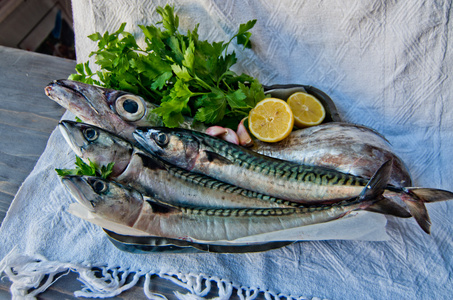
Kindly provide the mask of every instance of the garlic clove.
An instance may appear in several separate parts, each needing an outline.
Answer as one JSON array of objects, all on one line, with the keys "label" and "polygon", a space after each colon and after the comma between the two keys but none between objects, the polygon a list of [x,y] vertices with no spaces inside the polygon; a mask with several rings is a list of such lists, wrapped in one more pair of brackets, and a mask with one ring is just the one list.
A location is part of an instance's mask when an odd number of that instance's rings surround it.
[{"label": "garlic clove", "polygon": [[249,147],[253,146],[253,141],[244,124],[244,122],[246,118],[243,118],[239,124],[237,130],[237,135],[239,140],[239,144],[242,146]]},{"label": "garlic clove", "polygon": [[231,143],[233,143],[237,145],[239,144],[239,139],[236,133],[232,129],[219,126],[212,126],[208,128],[205,130],[206,134],[220,138]]},{"label": "garlic clove", "polygon": [[237,134],[236,133],[236,132],[229,128],[226,128],[227,131],[228,132],[220,136],[224,140],[234,144],[239,145],[239,139]]},{"label": "garlic clove", "polygon": [[219,136],[227,133],[227,129],[223,127],[219,126],[212,126],[208,128],[207,128],[205,132],[207,134],[213,136]]}]

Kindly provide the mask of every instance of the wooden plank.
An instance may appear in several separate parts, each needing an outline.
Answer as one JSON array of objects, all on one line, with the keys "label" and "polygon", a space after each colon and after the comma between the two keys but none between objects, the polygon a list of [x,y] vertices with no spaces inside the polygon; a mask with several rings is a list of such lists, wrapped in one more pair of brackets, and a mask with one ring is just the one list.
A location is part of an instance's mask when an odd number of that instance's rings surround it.
[{"label": "wooden plank", "polygon": [[[65,110],[46,96],[43,88],[51,81],[56,79],[67,78],[69,74],[74,73],[75,61],[9,48],[0,46],[0,156],[0,225],[3,220],[10,205],[19,187],[31,171],[45,148],[48,139]],[[10,299],[9,289],[10,283],[6,277],[0,281],[0,298]],[[65,299],[57,295],[53,295],[53,299]]]},{"label": "wooden plank", "polygon": [[44,87],[53,80],[67,77],[74,72],[75,61],[0,46],[0,171],[0,225],[9,206],[21,184],[31,171],[45,148],[48,138],[60,119],[65,110],[46,96],[44,92]]}]

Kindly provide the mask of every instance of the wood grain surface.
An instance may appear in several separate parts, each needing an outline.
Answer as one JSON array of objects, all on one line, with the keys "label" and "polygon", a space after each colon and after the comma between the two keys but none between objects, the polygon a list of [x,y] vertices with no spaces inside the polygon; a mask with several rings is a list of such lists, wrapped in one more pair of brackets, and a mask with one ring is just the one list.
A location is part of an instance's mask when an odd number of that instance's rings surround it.
[{"label": "wood grain surface", "polygon": [[[43,88],[51,81],[56,79],[67,78],[69,74],[74,73],[75,61],[0,46],[0,222],[2,222],[12,201],[21,184],[32,170],[45,148],[48,138],[58,123],[65,110],[46,96]],[[6,278],[0,278],[0,299],[10,299],[9,291],[10,281]],[[63,297],[60,291],[51,289],[42,299],[73,299]]]},{"label": "wood grain surface", "polygon": [[48,139],[65,110],[46,96],[43,88],[51,81],[56,79],[67,78],[69,74],[74,73],[75,61],[0,46],[0,188],[0,221],[3,221],[10,204],[23,181],[31,171],[45,148]]}]

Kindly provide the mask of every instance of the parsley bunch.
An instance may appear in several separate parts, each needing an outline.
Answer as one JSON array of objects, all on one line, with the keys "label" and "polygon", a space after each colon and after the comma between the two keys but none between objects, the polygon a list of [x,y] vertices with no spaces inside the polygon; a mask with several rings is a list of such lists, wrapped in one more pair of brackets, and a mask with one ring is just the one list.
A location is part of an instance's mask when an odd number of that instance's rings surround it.
[{"label": "parsley bunch", "polygon": [[105,179],[112,173],[114,164],[113,161],[106,166],[99,167],[97,164],[88,159],[90,164],[85,164],[80,157],[76,156],[75,169],[55,169],[55,170],[59,176],[76,175],[81,175],[94,176],[101,177]]},{"label": "parsley bunch", "polygon": [[245,74],[238,75],[229,69],[238,61],[234,52],[228,52],[228,47],[234,40],[245,47],[251,47],[249,30],[255,25],[256,19],[239,26],[238,32],[227,42],[210,42],[198,39],[198,23],[193,30],[183,34],[179,31],[179,19],[172,6],[158,7],[156,12],[163,18],[158,27],[139,25],[145,37],[146,49],[140,49],[133,34],[124,31],[125,23],[114,33],[96,33],[89,36],[91,40],[98,42],[98,50],[89,55],[95,57],[95,62],[101,69],[93,74],[88,62],[76,66],[77,74],[72,74],[69,79],[131,92],[161,106],[153,111],[162,117],[165,126],[176,127],[183,122],[184,115],[191,116],[197,121],[210,124],[236,125],[261,100],[265,97],[262,85],[254,78]]}]

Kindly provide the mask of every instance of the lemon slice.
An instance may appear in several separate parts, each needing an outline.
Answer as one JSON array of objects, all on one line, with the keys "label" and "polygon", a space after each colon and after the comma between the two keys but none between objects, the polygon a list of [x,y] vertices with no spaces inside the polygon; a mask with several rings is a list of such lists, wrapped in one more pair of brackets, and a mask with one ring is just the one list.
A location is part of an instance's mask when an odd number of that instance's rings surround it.
[{"label": "lemon slice", "polygon": [[283,100],[275,98],[268,98],[261,101],[250,111],[248,120],[251,133],[259,140],[267,142],[277,142],[282,140],[290,134],[294,125],[294,116],[289,105]]},{"label": "lemon slice", "polygon": [[296,92],[289,97],[287,101],[294,115],[295,125],[300,128],[318,125],[324,120],[326,113],[324,108],[320,101],[313,96],[309,94],[301,92]]}]

